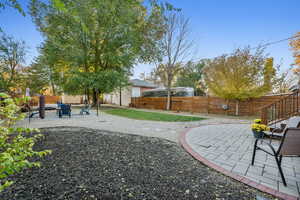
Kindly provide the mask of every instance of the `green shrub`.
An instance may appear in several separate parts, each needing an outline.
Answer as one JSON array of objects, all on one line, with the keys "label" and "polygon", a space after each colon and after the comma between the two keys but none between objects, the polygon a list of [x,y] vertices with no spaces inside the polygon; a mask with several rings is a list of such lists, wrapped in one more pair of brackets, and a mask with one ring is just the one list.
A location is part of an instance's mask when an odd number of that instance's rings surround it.
[{"label": "green shrub", "polygon": [[40,162],[33,162],[26,159],[36,156],[41,157],[51,153],[51,150],[38,151],[34,151],[33,148],[34,143],[43,136],[40,134],[30,134],[36,132],[40,131],[37,129],[25,128],[12,126],[16,123],[16,121],[24,119],[25,114],[20,113],[19,103],[29,100],[22,98],[17,98],[13,99],[6,94],[0,92],[0,192],[2,191],[13,183],[12,181],[8,180],[9,176],[27,168],[36,167],[40,166]]}]

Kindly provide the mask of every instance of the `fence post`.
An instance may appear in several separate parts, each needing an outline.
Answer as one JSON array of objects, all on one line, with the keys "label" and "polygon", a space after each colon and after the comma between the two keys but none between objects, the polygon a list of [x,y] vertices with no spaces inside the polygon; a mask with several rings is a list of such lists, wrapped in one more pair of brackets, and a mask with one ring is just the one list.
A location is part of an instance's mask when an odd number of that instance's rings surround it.
[{"label": "fence post", "polygon": [[131,99],[132,103],[131,106],[134,107],[135,107],[135,98],[133,96]]},{"label": "fence post", "polygon": [[210,100],[210,98],[208,94],[207,96],[207,114],[209,114]]},{"label": "fence post", "polygon": [[264,108],[261,110],[261,114],[262,122],[263,124],[267,124],[266,110],[268,109]]}]

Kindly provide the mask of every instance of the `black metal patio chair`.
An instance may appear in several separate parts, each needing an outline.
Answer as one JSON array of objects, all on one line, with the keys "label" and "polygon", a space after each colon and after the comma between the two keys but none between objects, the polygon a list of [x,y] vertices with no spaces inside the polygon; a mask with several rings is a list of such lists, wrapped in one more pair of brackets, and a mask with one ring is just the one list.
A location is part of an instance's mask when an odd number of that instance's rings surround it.
[{"label": "black metal patio chair", "polygon": [[261,139],[256,139],[254,145],[253,153],[252,158],[252,163],[251,163],[253,166],[255,159],[256,151],[259,150],[263,151],[268,154],[274,156],[281,178],[283,182],[284,186],[287,186],[286,181],[281,167],[282,157],[289,157],[300,156],[300,128],[286,128],[281,139],[279,146],[277,149],[269,143],[262,141],[258,146],[258,141]]}]

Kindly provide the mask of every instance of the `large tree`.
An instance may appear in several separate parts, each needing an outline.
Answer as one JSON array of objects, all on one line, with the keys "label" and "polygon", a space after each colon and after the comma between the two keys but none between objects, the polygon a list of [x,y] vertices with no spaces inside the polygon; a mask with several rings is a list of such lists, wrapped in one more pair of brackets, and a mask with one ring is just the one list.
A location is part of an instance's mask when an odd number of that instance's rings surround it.
[{"label": "large tree", "polygon": [[273,58],[266,58],[262,49],[258,49],[252,54],[250,46],[243,49],[239,49],[235,50],[232,54],[228,55],[224,55],[211,60],[205,68],[205,81],[208,87],[210,93],[219,97],[229,100],[236,100],[236,115],[240,114],[239,113],[239,102],[250,98],[259,97],[263,95],[272,90],[272,86],[271,82],[274,77],[275,73],[275,69],[273,67]]},{"label": "large tree", "polygon": [[37,94],[44,94],[47,90],[47,92],[51,92],[51,94],[56,95],[60,93],[62,91],[58,87],[60,79],[60,75],[56,70],[55,72],[55,67],[51,66],[51,64],[48,59],[43,56],[45,55],[40,55],[42,56],[37,57],[34,62],[30,66],[26,68],[25,73],[25,81],[26,87],[30,88],[30,91],[32,95]]},{"label": "large tree", "polygon": [[139,61],[148,62],[157,58],[157,47],[160,38],[163,32],[162,21],[162,9],[152,0],[147,8],[144,3],[140,1],[106,0],[56,0],[46,3],[43,1],[36,0],[31,2],[31,14],[40,31],[44,34],[47,42],[43,48],[50,46],[54,47],[58,50],[45,53],[53,55],[56,61],[53,66],[56,66],[61,72],[63,81],[61,83],[66,93],[74,93],[73,86],[77,84],[76,91],[80,92],[93,93],[94,97],[98,97],[97,93],[109,92],[114,89],[116,80],[115,77],[120,77],[120,71],[130,71],[131,67]]},{"label": "large tree", "polygon": [[[281,73],[276,75],[276,78],[274,79],[273,86],[273,93],[278,94],[285,93],[289,93],[291,88],[297,83],[297,77],[293,74],[291,73],[291,69],[287,69],[289,70],[284,71]],[[277,71],[279,71],[278,69]]]},{"label": "large tree", "polygon": [[294,39],[291,40],[290,45],[291,46],[293,51],[294,51],[295,62],[295,66],[296,65],[300,67],[300,32],[299,32],[295,34]]},{"label": "large tree", "polygon": [[165,31],[164,35],[162,39],[161,51],[163,56],[161,61],[157,66],[155,70],[167,89],[168,96],[167,97],[167,105],[166,109],[169,110],[170,106],[171,88],[175,78],[182,69],[184,67],[183,62],[190,56],[192,48],[192,42],[190,39],[189,24],[189,20],[184,17],[181,11],[172,9],[167,11],[165,15],[164,25],[165,27]]},{"label": "large tree", "polygon": [[[39,49],[39,56],[35,58],[35,59],[28,71],[28,80],[29,86],[31,90],[38,93],[40,88],[40,92],[46,89],[50,89],[53,95],[61,94],[62,90],[62,86],[64,82],[62,74],[67,70],[68,63],[63,59],[64,52],[52,42],[48,40],[46,40]],[[31,76],[36,78],[36,82],[32,82]]]},{"label": "large tree", "polygon": [[203,69],[205,65],[205,60],[201,60],[201,61],[195,63],[193,62],[187,62],[185,67],[184,68],[179,74],[176,80],[175,85],[175,86],[180,87],[190,87],[194,88],[195,93],[197,96],[205,94],[205,88],[202,80],[203,78]]},{"label": "large tree", "polygon": [[22,71],[24,70],[24,66],[26,51],[26,46],[24,41],[19,41],[10,36],[6,35],[7,34],[2,33],[0,37],[0,87],[3,91],[8,93],[13,96],[17,95],[18,90],[22,88],[22,83],[23,75]]}]

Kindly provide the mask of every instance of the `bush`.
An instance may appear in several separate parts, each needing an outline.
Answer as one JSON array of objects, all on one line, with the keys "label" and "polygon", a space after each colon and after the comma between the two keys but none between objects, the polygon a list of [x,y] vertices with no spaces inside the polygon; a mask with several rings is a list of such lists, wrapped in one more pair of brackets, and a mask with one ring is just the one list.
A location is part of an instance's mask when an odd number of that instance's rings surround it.
[{"label": "bush", "polygon": [[33,151],[33,146],[37,140],[43,136],[40,134],[32,134],[40,131],[37,129],[25,128],[12,126],[16,123],[16,121],[24,119],[25,115],[20,113],[20,107],[18,106],[20,102],[28,101],[28,99],[20,98],[13,99],[6,94],[0,92],[0,192],[2,191],[13,183],[12,181],[8,180],[9,175],[19,172],[24,169],[34,167],[39,167],[40,163],[27,160],[28,158],[36,156],[41,157],[51,153],[51,150],[37,151]]}]

